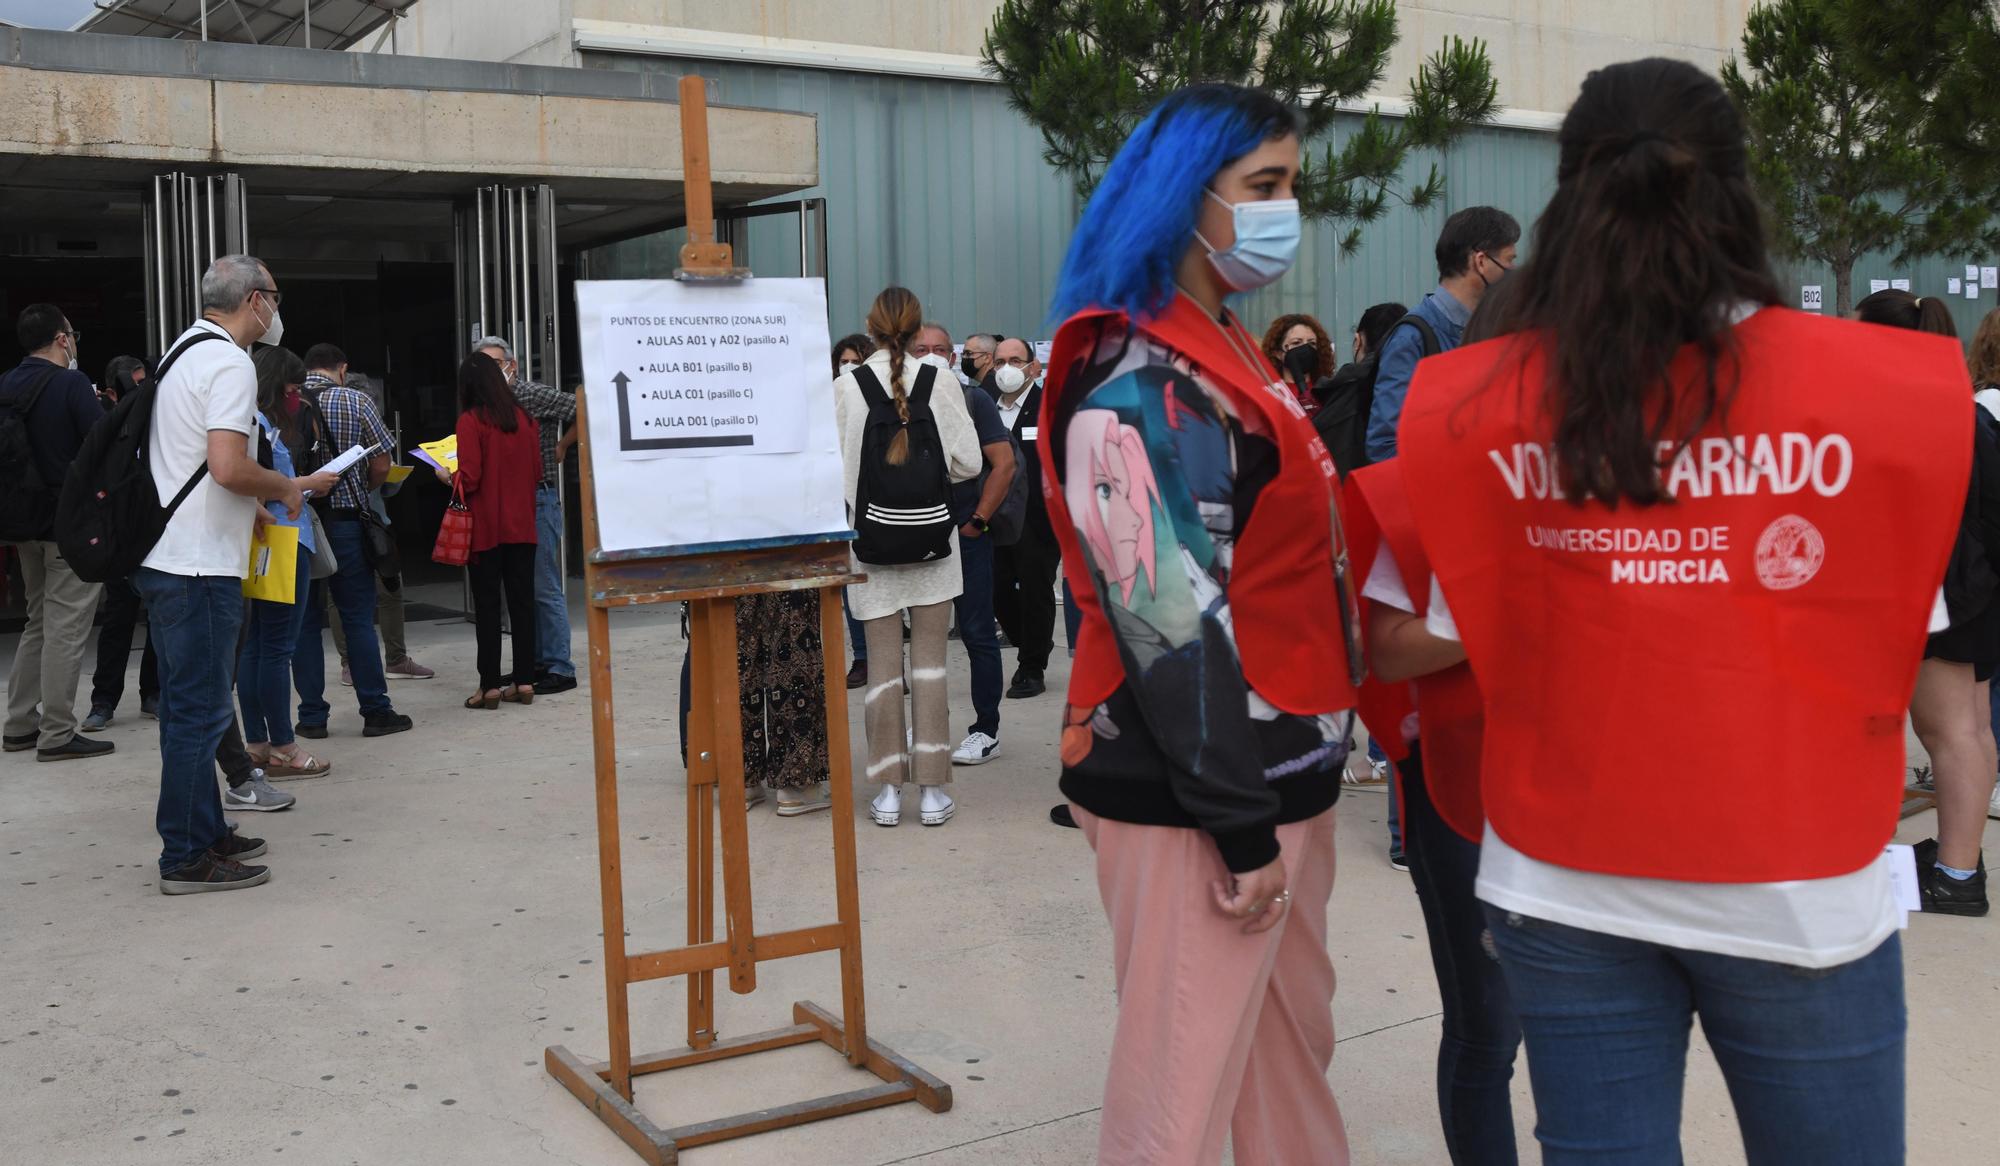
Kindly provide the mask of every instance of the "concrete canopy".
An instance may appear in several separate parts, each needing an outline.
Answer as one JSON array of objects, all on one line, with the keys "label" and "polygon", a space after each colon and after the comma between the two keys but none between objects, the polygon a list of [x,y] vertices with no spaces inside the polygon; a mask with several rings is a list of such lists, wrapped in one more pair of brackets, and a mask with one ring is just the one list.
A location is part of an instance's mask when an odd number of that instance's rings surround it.
[{"label": "concrete canopy", "polygon": [[[59,188],[135,186],[162,170],[239,171],[261,192],[405,199],[454,197],[491,183],[548,182],[567,203],[603,208],[565,225],[566,243],[633,234],[680,218],[682,170],[678,107],[636,74],[16,30],[0,31],[0,186]],[[710,108],[711,147],[718,205],[741,204],[802,189],[818,182],[817,126],[810,115],[727,107]]]}]

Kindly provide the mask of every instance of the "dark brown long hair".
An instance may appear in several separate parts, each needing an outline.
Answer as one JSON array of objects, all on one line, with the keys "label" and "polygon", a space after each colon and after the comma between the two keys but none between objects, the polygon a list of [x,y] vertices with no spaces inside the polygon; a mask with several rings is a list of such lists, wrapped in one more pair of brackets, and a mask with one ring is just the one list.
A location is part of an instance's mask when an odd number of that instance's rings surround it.
[{"label": "dark brown long hair", "polygon": [[903,465],[908,456],[908,407],[903,372],[908,347],[921,327],[923,319],[922,307],[916,296],[906,288],[894,285],[878,293],[866,320],[866,331],[878,346],[890,352],[890,388],[898,414],[904,424],[895,435],[883,455],[890,465]]},{"label": "dark brown long hair", "polygon": [[1957,338],[1958,333],[1949,309],[1940,297],[1919,297],[1907,291],[1889,289],[1866,296],[1855,306],[1855,314],[1862,322]]},{"label": "dark brown long hair", "polygon": [[[1742,303],[1763,306],[1780,303],[1757,202],[1748,177],[1744,129],[1737,111],[1716,79],[1686,62],[1655,58],[1616,65],[1590,73],[1561,128],[1558,188],[1536,227],[1531,253],[1506,301],[1497,332],[1534,331],[1544,336],[1548,363],[1543,392],[1564,494],[1574,502],[1655,504],[1668,498],[1659,479],[1660,442],[1682,447],[1726,410],[1736,388],[1732,315]],[[1688,343],[1700,353],[1702,373],[1686,382],[1669,383],[1669,366]]]},{"label": "dark brown long hair", "polygon": [[259,350],[253,358],[258,384],[257,407],[275,427],[286,449],[295,456],[304,452],[305,443],[300,425],[302,407],[296,412],[288,406],[286,387],[303,385],[307,370],[302,358],[288,349],[278,346],[268,346]]},{"label": "dark brown long hair", "polygon": [[474,351],[466,357],[459,367],[457,376],[459,404],[462,413],[470,411],[503,433],[514,433],[519,426],[521,411],[499,363],[482,351]]}]

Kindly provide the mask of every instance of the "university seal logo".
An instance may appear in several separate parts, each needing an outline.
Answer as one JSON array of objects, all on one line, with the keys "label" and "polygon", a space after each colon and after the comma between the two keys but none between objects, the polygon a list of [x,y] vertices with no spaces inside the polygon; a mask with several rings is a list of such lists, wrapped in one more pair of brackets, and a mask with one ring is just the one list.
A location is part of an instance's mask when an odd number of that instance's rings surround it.
[{"label": "university seal logo", "polygon": [[1788,514],[1773,521],[1760,537],[1756,546],[1755,565],[1759,580],[1767,589],[1778,591],[1796,589],[1817,576],[1825,557],[1825,544],[1822,536],[1815,526],[1803,517]]}]

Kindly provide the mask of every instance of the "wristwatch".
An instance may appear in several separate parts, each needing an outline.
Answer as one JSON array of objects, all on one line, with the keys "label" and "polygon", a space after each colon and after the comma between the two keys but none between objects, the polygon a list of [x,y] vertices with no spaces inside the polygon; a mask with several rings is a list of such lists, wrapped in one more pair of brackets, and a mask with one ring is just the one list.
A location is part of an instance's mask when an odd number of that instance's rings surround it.
[{"label": "wristwatch", "polygon": [[976,513],[967,521],[976,527],[982,535],[990,531],[990,524],[988,520]]}]

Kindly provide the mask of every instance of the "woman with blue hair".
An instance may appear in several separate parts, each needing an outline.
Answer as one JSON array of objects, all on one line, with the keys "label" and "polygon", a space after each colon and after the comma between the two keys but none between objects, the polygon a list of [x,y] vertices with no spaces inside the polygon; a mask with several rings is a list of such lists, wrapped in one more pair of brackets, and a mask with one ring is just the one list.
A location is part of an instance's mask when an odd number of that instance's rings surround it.
[{"label": "woman with blue hair", "polygon": [[[1197,85],[1169,96],[1132,132],[1086,208],[1061,274],[1052,315],[1066,319],[1055,342],[1042,412],[1051,515],[1081,619],[1062,735],[1063,792],[1096,854],[1100,891],[1113,931],[1120,1009],[1103,1109],[1099,1161],[1117,1166],[1216,1164],[1228,1138],[1240,1166],[1348,1162],[1345,1128],[1325,1076],[1335,1047],[1325,915],[1334,877],[1334,820],[1360,668],[1330,461],[1291,392],[1223,301],[1280,278],[1300,243],[1298,117],[1268,93],[1229,85]],[[1298,616],[1337,610],[1342,621]]]}]

